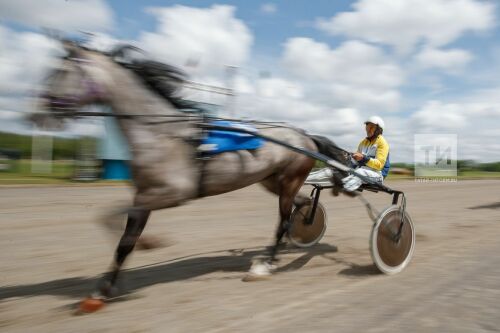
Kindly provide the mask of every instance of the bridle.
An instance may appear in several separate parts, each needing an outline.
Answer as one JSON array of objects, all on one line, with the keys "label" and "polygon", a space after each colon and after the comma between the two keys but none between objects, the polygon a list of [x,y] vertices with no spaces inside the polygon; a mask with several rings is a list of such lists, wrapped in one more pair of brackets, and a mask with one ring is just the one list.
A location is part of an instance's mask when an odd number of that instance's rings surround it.
[{"label": "bridle", "polygon": [[[88,101],[101,101],[105,99],[106,95],[105,89],[90,76],[80,65],[84,63],[90,63],[91,61],[81,58],[67,56],[62,58],[62,59],[73,63],[77,71],[82,74],[80,81],[82,89],[77,89],[83,93],[64,96],[57,96],[50,94],[42,94],[41,97],[48,100],[48,106],[57,113],[68,115],[71,112],[75,112],[78,108],[80,106],[84,104]],[[57,77],[61,73],[57,73],[53,76]]]}]

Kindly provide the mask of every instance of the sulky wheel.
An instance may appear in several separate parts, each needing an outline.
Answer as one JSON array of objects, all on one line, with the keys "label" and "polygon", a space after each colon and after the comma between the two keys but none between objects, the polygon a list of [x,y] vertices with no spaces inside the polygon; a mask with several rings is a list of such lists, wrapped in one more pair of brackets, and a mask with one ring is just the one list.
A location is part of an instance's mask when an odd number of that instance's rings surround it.
[{"label": "sulky wheel", "polygon": [[404,222],[399,239],[397,236],[401,221],[401,212],[399,207],[394,205],[383,211],[377,221],[373,226],[370,238],[370,250],[374,263],[380,271],[386,274],[395,274],[401,272],[409,263],[413,255],[415,244],[415,232],[413,223],[407,213],[405,212]]},{"label": "sulky wheel", "polygon": [[318,202],[313,220],[311,224],[307,224],[313,205],[313,201],[308,201],[307,203],[293,210],[290,221],[291,223],[288,233],[288,237],[291,243],[298,247],[305,248],[310,247],[318,243],[323,236],[326,229],[326,223],[327,219],[326,212],[323,206]]}]

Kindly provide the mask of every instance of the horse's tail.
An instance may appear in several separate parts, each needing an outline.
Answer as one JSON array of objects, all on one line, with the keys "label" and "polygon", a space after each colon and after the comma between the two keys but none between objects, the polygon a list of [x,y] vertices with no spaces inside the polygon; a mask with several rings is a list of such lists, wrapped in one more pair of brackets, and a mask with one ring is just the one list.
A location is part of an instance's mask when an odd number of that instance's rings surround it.
[{"label": "horse's tail", "polygon": [[343,149],[339,147],[332,141],[326,137],[318,135],[308,135],[313,141],[317,147],[318,151],[322,154],[335,160],[345,165],[350,166],[350,157],[348,152]]},{"label": "horse's tail", "polygon": [[[315,135],[310,135],[310,137],[316,145],[319,152],[320,153],[329,157],[347,166],[351,167],[351,154],[345,150],[337,146],[334,142],[327,138],[323,136]],[[335,185],[332,189],[333,196],[337,196],[339,193],[339,189],[343,189],[343,184],[342,179],[348,175],[347,172],[339,170],[334,170],[333,175],[331,179],[332,183]]]},{"label": "horse's tail", "polygon": [[121,207],[116,207],[109,210],[100,216],[99,221],[101,225],[106,229],[104,230],[110,231],[115,236],[119,236],[123,231],[125,227],[126,218],[128,214],[132,208],[129,206],[119,206]]}]

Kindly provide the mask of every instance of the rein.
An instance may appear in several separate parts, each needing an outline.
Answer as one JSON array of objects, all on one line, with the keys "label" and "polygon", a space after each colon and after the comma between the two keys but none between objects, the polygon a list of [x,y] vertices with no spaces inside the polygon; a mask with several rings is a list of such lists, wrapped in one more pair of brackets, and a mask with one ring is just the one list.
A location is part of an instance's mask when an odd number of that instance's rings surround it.
[{"label": "rein", "polygon": [[[241,119],[227,118],[196,114],[174,115],[150,114],[117,114],[106,112],[80,111],[64,111],[61,107],[62,111],[51,112],[56,117],[110,117],[124,119],[159,118],[168,120],[164,120],[156,122],[145,122],[152,125],[158,124],[175,123],[193,120],[203,121],[199,124],[203,124],[204,119],[214,121],[221,120],[239,123],[249,123],[255,125],[267,126],[263,128],[280,128],[295,129],[291,126],[285,125],[285,122],[273,122],[271,121],[267,122],[248,119],[249,120]],[[347,152],[341,148],[338,149]]]}]

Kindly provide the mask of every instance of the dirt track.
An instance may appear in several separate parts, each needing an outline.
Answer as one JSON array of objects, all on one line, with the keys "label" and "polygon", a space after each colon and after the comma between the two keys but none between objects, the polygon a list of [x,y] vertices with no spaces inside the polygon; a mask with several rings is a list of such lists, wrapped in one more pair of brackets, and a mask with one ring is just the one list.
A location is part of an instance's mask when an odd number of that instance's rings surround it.
[{"label": "dirt track", "polygon": [[[327,209],[329,226],[321,244],[310,250],[286,249],[281,256],[279,272],[269,280],[252,283],[241,282],[253,256],[263,254],[264,246],[270,243],[277,219],[277,200],[257,186],[220,196],[193,202],[185,206],[153,213],[145,234],[162,236],[171,246],[149,251],[134,252],[127,264],[128,270],[122,275],[123,285],[130,293],[127,297],[106,307],[98,313],[82,316],[72,316],[74,304],[92,290],[99,276],[109,265],[116,242],[97,221],[105,210],[130,198],[126,187],[42,187],[0,188],[0,332],[350,332],[397,332],[406,331],[463,332],[500,331],[500,181],[483,180],[452,183],[417,183],[401,181],[387,184],[407,192],[409,210],[417,229],[417,246],[413,261],[403,273],[391,277],[378,274],[371,262],[368,246],[370,222],[360,201],[344,197],[334,198],[325,191],[321,199]],[[385,194],[366,194],[379,209],[390,203],[390,197]]]}]

